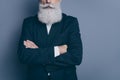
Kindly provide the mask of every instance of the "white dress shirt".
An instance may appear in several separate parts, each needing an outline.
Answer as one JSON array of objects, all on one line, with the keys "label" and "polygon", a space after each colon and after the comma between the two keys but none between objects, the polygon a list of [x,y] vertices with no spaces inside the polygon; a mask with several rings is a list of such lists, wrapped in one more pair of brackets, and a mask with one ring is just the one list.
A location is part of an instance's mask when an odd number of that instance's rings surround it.
[{"label": "white dress shirt", "polygon": [[[56,57],[60,55],[59,49],[58,46],[54,46],[54,57]],[[47,30],[48,35],[52,26],[52,24],[46,24]]]}]

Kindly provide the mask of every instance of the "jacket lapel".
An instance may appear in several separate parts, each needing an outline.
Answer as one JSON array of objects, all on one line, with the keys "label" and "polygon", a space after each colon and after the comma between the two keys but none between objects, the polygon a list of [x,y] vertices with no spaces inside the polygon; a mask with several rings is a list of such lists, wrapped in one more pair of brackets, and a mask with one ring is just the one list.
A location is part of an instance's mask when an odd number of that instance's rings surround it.
[{"label": "jacket lapel", "polygon": [[[48,45],[50,44],[51,46],[57,38],[58,37],[59,37],[60,32],[62,28],[62,22],[56,22],[58,23],[54,23],[51,27],[50,32],[47,36],[47,39]],[[46,30],[47,32],[47,27]]]},{"label": "jacket lapel", "polygon": [[40,33],[42,38],[45,43],[43,44],[50,46],[52,45],[57,38],[58,37],[59,37],[60,32],[62,29],[62,20],[59,22],[52,24],[49,34],[47,32],[47,28],[46,24],[39,21],[37,17],[37,14],[36,16],[38,24],[39,22],[38,26],[42,26],[40,28]]}]

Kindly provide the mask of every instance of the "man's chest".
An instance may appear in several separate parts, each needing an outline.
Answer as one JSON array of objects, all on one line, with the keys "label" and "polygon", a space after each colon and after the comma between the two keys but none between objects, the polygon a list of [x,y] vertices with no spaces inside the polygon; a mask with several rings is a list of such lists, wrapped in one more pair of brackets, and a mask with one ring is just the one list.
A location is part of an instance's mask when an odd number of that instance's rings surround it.
[{"label": "man's chest", "polygon": [[64,44],[67,44],[68,43],[69,31],[69,30],[64,28],[64,27],[61,26],[63,25],[51,25],[51,27],[46,25],[41,26],[43,25],[35,25],[33,31],[34,29],[33,33],[34,37],[33,35],[34,41],[39,47],[55,46],[56,46]]}]

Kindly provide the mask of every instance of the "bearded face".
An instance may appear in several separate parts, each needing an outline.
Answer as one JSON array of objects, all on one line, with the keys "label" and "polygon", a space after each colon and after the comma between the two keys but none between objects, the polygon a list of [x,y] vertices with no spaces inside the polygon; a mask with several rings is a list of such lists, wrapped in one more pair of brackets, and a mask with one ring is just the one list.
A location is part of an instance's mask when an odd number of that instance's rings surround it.
[{"label": "bearded face", "polygon": [[[61,7],[60,3],[61,5],[61,1],[59,1],[54,3],[50,2],[40,2],[39,5],[38,17],[39,21],[41,21],[43,23],[47,24],[51,24],[61,21],[62,17],[62,12]],[[45,1],[50,1],[48,0],[42,0]],[[53,0],[49,0],[51,1]],[[55,1],[56,0],[54,0],[54,1]]]}]

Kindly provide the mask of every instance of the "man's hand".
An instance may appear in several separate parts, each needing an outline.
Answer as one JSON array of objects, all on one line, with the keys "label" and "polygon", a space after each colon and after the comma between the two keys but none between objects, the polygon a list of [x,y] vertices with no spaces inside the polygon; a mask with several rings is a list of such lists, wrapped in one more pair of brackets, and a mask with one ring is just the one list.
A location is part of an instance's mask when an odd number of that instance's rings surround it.
[{"label": "man's hand", "polygon": [[24,41],[24,44],[26,48],[38,48],[38,46],[33,42],[29,40],[25,40],[27,41]]},{"label": "man's hand", "polygon": [[68,49],[67,45],[61,45],[63,46],[58,46],[60,53],[61,54],[65,54],[63,53],[67,52],[67,47]]}]

